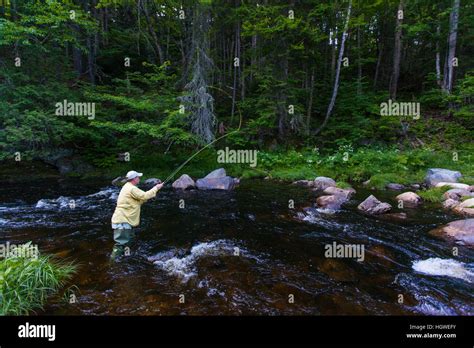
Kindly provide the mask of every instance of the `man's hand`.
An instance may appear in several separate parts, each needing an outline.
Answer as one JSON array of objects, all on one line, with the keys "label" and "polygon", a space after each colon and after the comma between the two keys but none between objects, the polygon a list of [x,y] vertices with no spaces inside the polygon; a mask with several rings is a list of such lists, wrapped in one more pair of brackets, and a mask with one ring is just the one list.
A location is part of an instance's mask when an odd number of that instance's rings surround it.
[{"label": "man's hand", "polygon": [[156,187],[158,191],[159,190],[163,187],[164,183],[160,183],[156,185],[155,184],[155,189]]}]

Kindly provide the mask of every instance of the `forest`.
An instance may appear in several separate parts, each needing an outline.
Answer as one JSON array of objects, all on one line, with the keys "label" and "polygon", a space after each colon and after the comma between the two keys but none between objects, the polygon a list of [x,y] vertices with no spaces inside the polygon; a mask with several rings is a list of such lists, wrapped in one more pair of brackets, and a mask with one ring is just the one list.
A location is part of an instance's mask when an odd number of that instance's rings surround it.
[{"label": "forest", "polygon": [[[224,135],[191,163],[190,170],[209,169],[215,164],[215,150],[226,147],[259,150],[260,164],[255,170],[232,168],[239,175],[280,177],[288,179],[304,178],[318,161],[322,171],[336,171],[341,180],[366,180],[375,175],[413,176],[417,170],[441,161],[472,172],[468,157],[472,149],[474,76],[474,14],[472,2],[454,0],[372,1],[174,1],[141,0],[131,1],[32,1],[2,0],[0,8],[0,159],[10,163],[15,160],[38,160],[56,165],[71,175],[100,175],[104,173],[123,172],[123,168],[135,165],[162,176],[196,150]],[[384,113],[382,104],[402,102],[400,113]],[[419,116],[403,113],[404,105],[418,106]],[[78,113],[61,113],[57,105],[68,104]],[[344,153],[353,156],[348,165],[341,160]],[[365,163],[376,165],[372,172]]]}]

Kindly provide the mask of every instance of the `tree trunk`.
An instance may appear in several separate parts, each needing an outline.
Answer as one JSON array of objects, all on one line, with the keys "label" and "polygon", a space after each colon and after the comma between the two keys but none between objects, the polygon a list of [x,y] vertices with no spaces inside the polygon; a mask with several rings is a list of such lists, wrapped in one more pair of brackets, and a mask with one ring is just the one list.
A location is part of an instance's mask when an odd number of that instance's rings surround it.
[{"label": "tree trunk", "polygon": [[361,42],[360,26],[358,26],[357,29],[357,45],[358,65],[358,70],[357,89],[357,94],[360,95],[361,95],[362,91],[362,84],[361,86],[362,80],[362,69],[361,58],[360,49],[361,51],[360,40]]},{"label": "tree trunk", "polygon": [[161,65],[164,64],[164,54],[153,26],[151,22],[151,19],[149,15],[148,9],[146,4],[146,0],[142,3],[141,9],[142,8],[145,18],[145,20],[147,24],[147,28],[152,39],[152,48]]},{"label": "tree trunk", "polygon": [[282,62],[278,68],[279,72],[275,72],[280,75],[283,83],[282,83],[278,90],[276,94],[277,100],[278,130],[278,134],[280,139],[284,138],[286,134],[286,126],[288,118],[288,99],[287,94],[288,72],[289,65],[288,58],[288,48],[287,43],[285,40],[283,43],[284,49],[284,53],[282,57],[278,60]]},{"label": "tree trunk", "polygon": [[448,52],[446,66],[447,64],[446,75],[445,73],[443,88],[447,93],[451,93],[453,85],[453,76],[454,70],[453,63],[455,56],[456,45],[457,39],[457,31],[459,18],[459,14],[460,0],[454,0],[453,7],[450,16],[450,30],[448,40]]},{"label": "tree trunk", "polygon": [[440,25],[438,22],[436,33],[437,33],[436,44],[436,57],[435,61],[436,67],[436,79],[438,86],[442,87],[441,86],[441,80],[440,61],[440,48],[439,44],[440,32]]},{"label": "tree trunk", "polygon": [[309,89],[310,89],[308,105],[307,111],[306,124],[306,129],[308,135],[310,132],[310,127],[311,117],[313,104],[314,88],[315,76],[314,67],[312,70]]},{"label": "tree trunk", "polygon": [[[234,74],[233,77],[232,105],[231,110],[231,124],[233,123],[235,112],[235,107],[237,95],[237,91],[239,84],[239,78],[241,75],[241,68],[240,45],[241,40],[240,35],[240,21],[236,23],[235,29],[234,54],[232,58],[232,65]],[[237,68],[235,65],[235,58],[239,62]],[[239,1],[236,1],[236,6],[239,6]]]},{"label": "tree trunk", "polygon": [[391,78],[390,83],[389,93],[392,100],[396,99],[398,85],[398,81],[400,72],[400,63],[402,39],[402,28],[401,28],[403,20],[400,16],[400,13],[403,13],[403,0],[400,0],[397,13],[395,36],[395,40],[393,64],[393,69]]},{"label": "tree trunk", "polygon": [[255,33],[253,36],[252,34],[251,45],[252,49],[251,50],[251,65],[250,70],[251,72],[249,78],[251,83],[253,79],[254,69],[256,68],[257,60],[257,36]]},{"label": "tree trunk", "polygon": [[335,103],[338,91],[341,66],[344,53],[344,50],[347,34],[350,18],[352,6],[352,0],[349,0],[349,3],[345,22],[340,48],[338,60],[337,64],[336,75],[334,80],[334,84],[332,96],[327,110],[325,118],[322,124],[314,133],[314,135],[318,134],[326,125],[332,113]]},{"label": "tree trunk", "polygon": [[384,48],[383,44],[379,38],[379,52],[376,66],[375,73],[374,77],[373,88],[376,89],[378,80],[381,62],[383,54]]}]

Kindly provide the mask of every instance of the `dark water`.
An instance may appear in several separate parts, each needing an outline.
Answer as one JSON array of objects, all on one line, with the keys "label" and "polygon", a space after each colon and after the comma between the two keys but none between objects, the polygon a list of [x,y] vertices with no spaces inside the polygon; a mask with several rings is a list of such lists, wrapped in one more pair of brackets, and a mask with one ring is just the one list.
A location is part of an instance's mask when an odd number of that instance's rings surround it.
[{"label": "dark water", "polygon": [[[244,181],[234,192],[210,192],[194,191],[179,193],[166,189],[142,208],[142,222],[137,239],[131,249],[132,255],[114,263],[108,259],[113,246],[110,220],[118,190],[100,182],[52,181],[39,181],[0,186],[0,242],[22,243],[30,240],[39,245],[40,251],[78,262],[81,267],[70,283],[78,286],[77,303],[69,304],[59,297],[52,298],[40,314],[147,315],[240,315],[318,315],[341,314],[368,315],[433,314],[474,315],[473,250],[429,235],[428,231],[439,225],[459,218],[433,206],[407,210],[408,221],[382,220],[363,216],[356,212],[356,205],[370,193],[361,189],[348,205],[335,214],[318,213],[307,221],[298,220],[298,213],[316,199],[316,194],[308,189],[284,183],[257,181]],[[466,264],[465,277],[425,275],[414,270],[412,262],[432,258],[453,259]],[[324,246],[334,242],[364,244],[365,260],[326,258]],[[394,192],[375,192],[378,198],[393,203]],[[453,246],[459,247],[459,257],[452,256]],[[290,199],[295,201],[295,209],[287,208]],[[184,199],[185,209],[179,207],[180,199]],[[71,199],[75,199],[75,209],[69,206]],[[401,293],[404,303],[398,302]]]}]

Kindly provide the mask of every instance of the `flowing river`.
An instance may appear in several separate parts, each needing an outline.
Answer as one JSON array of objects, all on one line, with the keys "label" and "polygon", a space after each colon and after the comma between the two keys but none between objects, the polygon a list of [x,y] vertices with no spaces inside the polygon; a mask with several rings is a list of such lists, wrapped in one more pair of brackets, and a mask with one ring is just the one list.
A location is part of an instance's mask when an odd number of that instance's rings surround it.
[{"label": "flowing river", "polygon": [[[76,303],[69,303],[61,296],[52,297],[38,314],[93,315],[417,315],[474,315],[474,250],[430,235],[429,231],[435,227],[460,218],[442,210],[440,206],[426,204],[416,209],[404,209],[408,216],[406,221],[389,220],[364,216],[357,212],[356,206],[371,193],[396,207],[395,191],[373,192],[356,187],[357,193],[342,210],[333,214],[320,212],[301,220],[303,208],[315,201],[316,193],[304,187],[264,180],[246,180],[233,192],[199,191],[175,192],[167,186],[156,198],[143,206],[138,236],[131,248],[131,255],[113,263],[109,257],[113,247],[110,220],[119,190],[101,181],[83,181],[62,179],[8,184],[0,187],[0,242],[17,244],[31,241],[39,246],[40,252],[54,254],[62,259],[73,260],[80,265],[69,285],[75,285]],[[351,258],[325,258],[325,245],[334,244],[359,244],[365,247],[365,257],[361,262]],[[459,255],[453,257],[453,247],[458,247]],[[294,209],[288,208],[290,199],[295,201]]]}]

